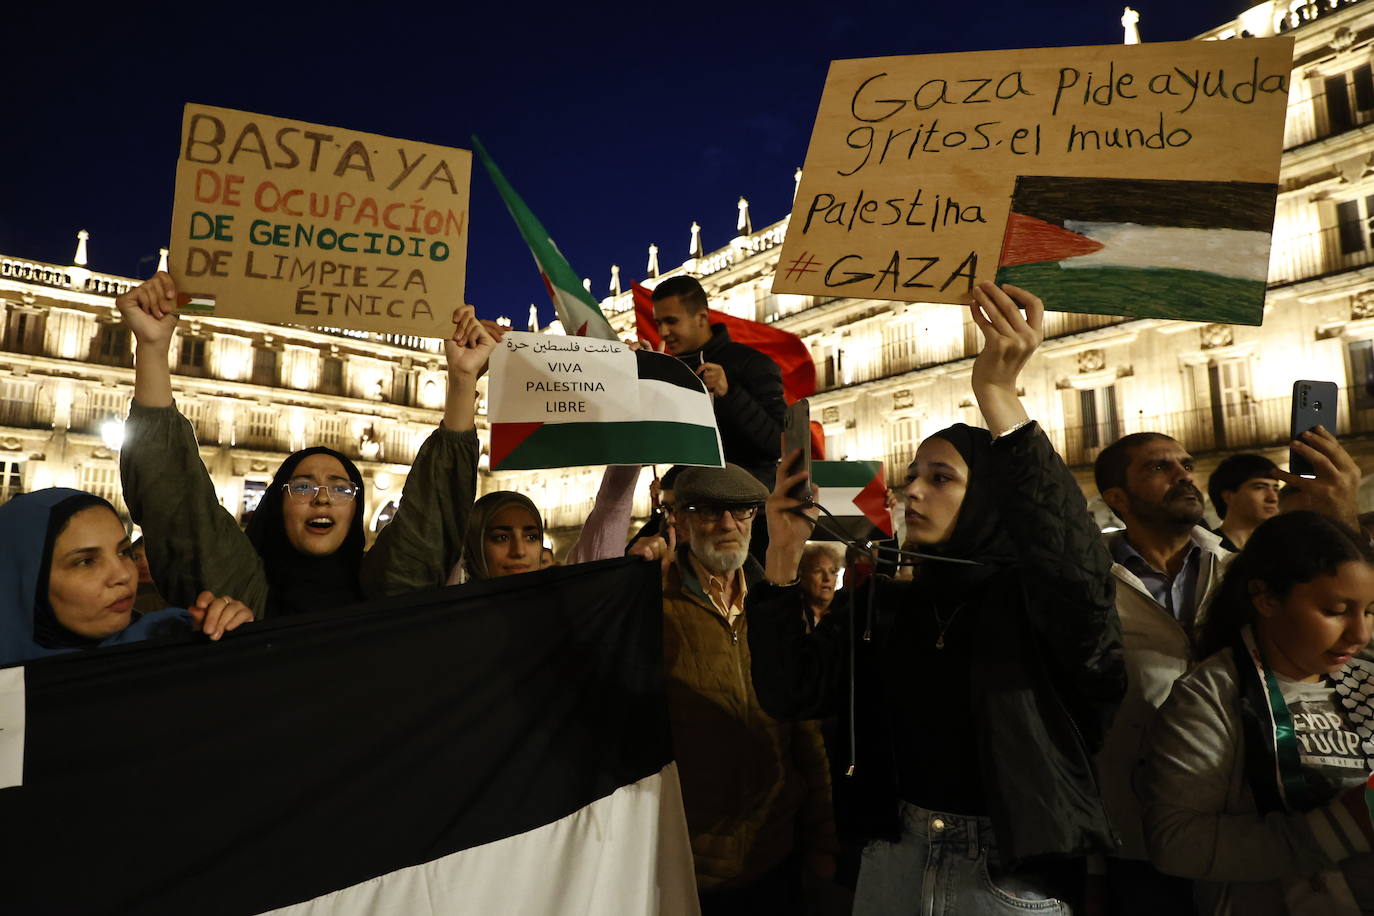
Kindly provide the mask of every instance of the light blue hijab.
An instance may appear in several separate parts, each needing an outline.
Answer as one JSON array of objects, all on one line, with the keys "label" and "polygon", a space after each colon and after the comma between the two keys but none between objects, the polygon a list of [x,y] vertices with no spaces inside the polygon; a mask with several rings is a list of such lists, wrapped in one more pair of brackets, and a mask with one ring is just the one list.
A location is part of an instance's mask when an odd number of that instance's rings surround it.
[{"label": "light blue hijab", "polygon": [[[51,647],[39,643],[35,636],[35,615],[39,607],[38,583],[47,581],[41,570],[58,532],[53,530],[51,522],[55,509],[71,499],[99,499],[84,491],[62,488],[51,488],[17,496],[0,507],[0,666],[14,665],[35,658],[77,650],[77,646]],[[102,640],[92,640],[90,646],[105,646],[133,642],[152,637],[190,631],[190,616],[182,609],[167,609],[135,617],[128,627]]]}]

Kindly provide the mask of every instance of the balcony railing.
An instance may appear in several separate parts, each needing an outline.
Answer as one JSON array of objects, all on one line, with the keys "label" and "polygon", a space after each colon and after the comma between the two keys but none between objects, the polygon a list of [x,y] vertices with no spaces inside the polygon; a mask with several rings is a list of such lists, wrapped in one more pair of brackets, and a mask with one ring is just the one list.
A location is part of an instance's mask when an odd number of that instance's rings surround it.
[{"label": "balcony railing", "polygon": [[[838,370],[828,365],[825,359],[815,361],[818,390],[822,391],[849,386],[976,356],[982,349],[982,335],[970,318],[964,317],[960,334],[954,337],[925,334],[906,339],[891,341],[869,348],[858,346],[842,352]],[[1046,339],[1059,338],[1132,320],[1126,317],[1046,311],[1044,329]]]},{"label": "balcony railing", "polygon": [[1374,232],[1361,223],[1327,228],[1304,235],[1282,239],[1275,239],[1269,267],[1269,285],[1277,286],[1366,266],[1374,264]]},{"label": "balcony railing", "polygon": [[100,435],[103,424],[108,421],[122,421],[128,409],[127,403],[119,407],[108,406],[74,405],[71,409],[71,418],[69,428],[70,432]]},{"label": "balcony railing", "polygon": [[53,406],[49,403],[36,402],[28,400],[8,399],[0,399],[0,426],[4,426],[31,429],[51,429],[53,420]]},{"label": "balcony railing", "polygon": [[[1168,413],[1148,415],[1141,413],[1119,417],[1118,422],[1068,427],[1056,426],[1047,428],[1047,433],[1068,465],[1090,464],[1103,448],[1119,437],[1136,432],[1159,432],[1174,438],[1193,454],[1215,451],[1268,448],[1284,445],[1290,441],[1291,399],[1287,397],[1265,399],[1248,399],[1238,402],[1179,410]],[[1374,398],[1362,388],[1345,388],[1340,395],[1336,435],[1374,434]]]}]

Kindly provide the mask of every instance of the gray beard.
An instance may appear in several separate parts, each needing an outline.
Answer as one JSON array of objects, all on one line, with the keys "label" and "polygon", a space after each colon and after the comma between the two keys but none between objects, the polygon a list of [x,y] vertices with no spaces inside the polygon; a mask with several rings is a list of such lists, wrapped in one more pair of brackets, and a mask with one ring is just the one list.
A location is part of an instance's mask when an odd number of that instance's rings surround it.
[{"label": "gray beard", "polygon": [[701,564],[713,573],[720,575],[729,574],[742,567],[748,555],[748,544],[745,543],[735,550],[717,550],[708,542],[691,544],[691,551]]}]

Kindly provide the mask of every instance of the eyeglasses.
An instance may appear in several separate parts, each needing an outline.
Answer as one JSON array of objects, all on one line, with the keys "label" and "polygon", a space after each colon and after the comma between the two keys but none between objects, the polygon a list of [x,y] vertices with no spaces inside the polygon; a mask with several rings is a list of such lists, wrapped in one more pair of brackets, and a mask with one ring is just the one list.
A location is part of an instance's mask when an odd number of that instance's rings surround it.
[{"label": "eyeglasses", "polygon": [[734,520],[741,522],[754,518],[760,507],[756,505],[723,507],[718,505],[689,505],[682,508],[682,511],[695,515],[704,522],[711,523],[720,521],[727,510]]},{"label": "eyeglasses", "polygon": [[293,481],[282,486],[293,502],[313,502],[321,491],[325,492],[329,502],[339,502],[344,503],[353,501],[359,489],[357,485],[350,483],[340,483],[324,485],[317,485],[311,482],[301,481]]}]

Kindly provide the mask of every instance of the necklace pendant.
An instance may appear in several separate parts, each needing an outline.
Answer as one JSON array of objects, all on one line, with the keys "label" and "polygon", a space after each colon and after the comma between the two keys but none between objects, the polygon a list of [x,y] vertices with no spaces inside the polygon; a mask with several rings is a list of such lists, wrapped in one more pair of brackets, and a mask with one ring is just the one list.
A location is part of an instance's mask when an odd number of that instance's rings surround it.
[{"label": "necklace pendant", "polygon": [[943,634],[940,634],[937,639],[935,646],[936,650],[942,650],[945,645],[944,638]]}]

